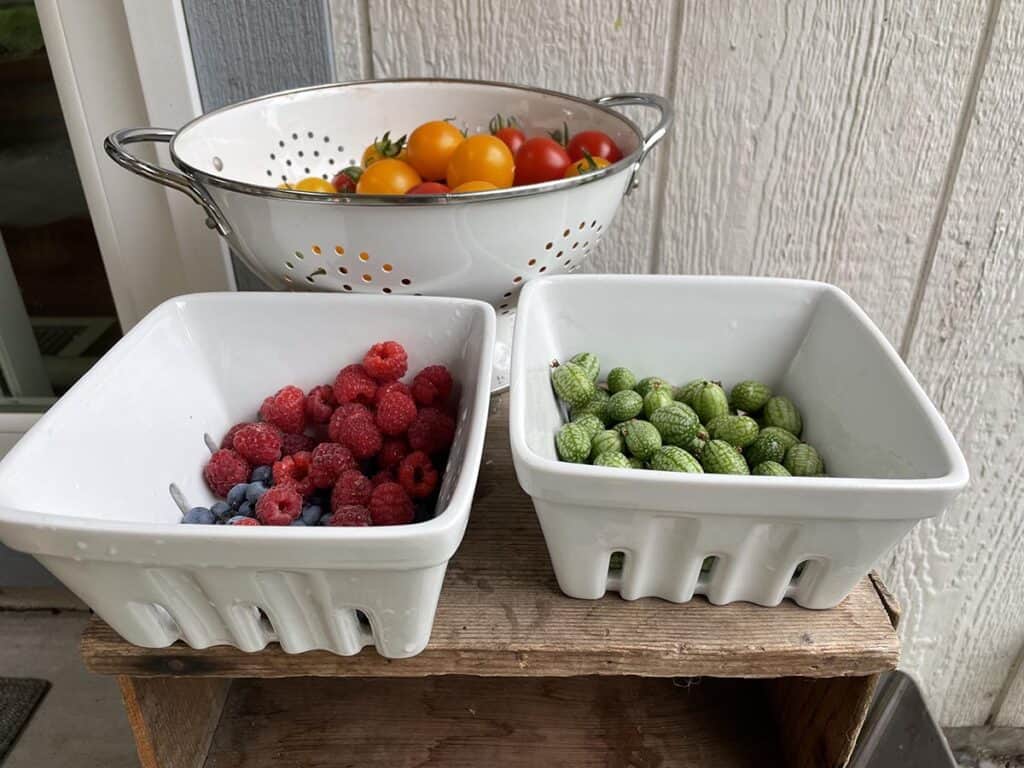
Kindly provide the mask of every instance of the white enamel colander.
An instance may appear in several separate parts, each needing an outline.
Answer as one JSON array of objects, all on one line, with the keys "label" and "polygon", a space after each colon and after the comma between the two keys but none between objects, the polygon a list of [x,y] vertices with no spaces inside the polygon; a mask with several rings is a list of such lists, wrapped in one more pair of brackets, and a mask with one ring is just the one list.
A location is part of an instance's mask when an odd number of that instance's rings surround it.
[{"label": "white enamel colander", "polygon": [[[480,81],[420,79],[341,83],[280,92],[225,107],[199,117],[177,130],[138,128],[114,132],[104,141],[108,155],[130,171],[186,193],[205,210],[209,221],[253,271],[274,289],[365,293],[439,295],[480,299],[493,304],[499,315],[499,339],[495,357],[494,388],[507,386],[507,364],[517,293],[524,283],[537,276],[576,271],[605,235],[623,196],[635,186],[637,173],[648,152],[663,138],[672,119],[671,105],[662,97],[650,94],[619,94],[589,100],[541,89]],[[591,174],[529,186],[457,195],[391,196],[344,194],[329,196],[275,188],[313,174],[328,179],[345,166],[358,164],[363,148],[386,131],[400,137],[429,119],[449,118],[470,133],[484,132],[494,115],[514,115],[529,136],[567,126],[570,132],[600,130],[611,136],[623,152],[623,160]],[[166,141],[176,170],[155,166],[128,152],[127,144]],[[656,126],[647,136],[629,119],[611,108],[628,105],[651,106],[661,113]]]}]

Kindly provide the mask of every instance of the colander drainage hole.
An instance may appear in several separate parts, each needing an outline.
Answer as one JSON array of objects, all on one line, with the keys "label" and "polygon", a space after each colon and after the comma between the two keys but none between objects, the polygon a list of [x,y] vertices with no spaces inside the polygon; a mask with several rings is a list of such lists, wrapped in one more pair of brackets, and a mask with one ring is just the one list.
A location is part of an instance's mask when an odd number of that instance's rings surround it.
[{"label": "colander drainage hole", "polygon": [[805,560],[797,564],[791,577],[790,584],[794,586],[798,583],[802,575],[805,573],[806,569],[810,562]]},{"label": "colander drainage hole", "polygon": [[720,558],[717,556],[707,556],[704,560],[701,566],[700,573],[698,579],[698,584],[706,585],[710,582]]}]

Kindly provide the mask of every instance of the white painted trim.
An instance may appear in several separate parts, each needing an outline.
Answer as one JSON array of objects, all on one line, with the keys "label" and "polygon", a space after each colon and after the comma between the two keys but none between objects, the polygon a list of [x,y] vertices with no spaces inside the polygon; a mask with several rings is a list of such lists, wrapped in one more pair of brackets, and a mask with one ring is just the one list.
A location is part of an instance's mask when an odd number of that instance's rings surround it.
[{"label": "white painted trim", "polygon": [[[223,276],[218,280],[213,264],[224,259],[219,245],[211,234],[205,244],[188,221],[177,222],[167,195],[159,186],[130,174],[109,160],[101,147],[105,136],[118,128],[151,124],[125,10],[121,0],[37,0],[36,5],[53,74],[80,176],[121,325],[126,331],[152,308],[169,297],[196,290],[227,289],[233,286],[225,263]],[[171,47],[181,49],[183,37],[180,26],[167,25],[166,48],[153,44],[167,55]],[[184,111],[193,103],[176,98],[171,102]],[[154,162],[157,155],[145,146],[139,152]],[[189,83],[182,79],[177,94],[188,93]],[[154,2],[147,10],[157,13],[165,2]],[[164,85],[176,82],[170,66]],[[160,65],[150,62],[143,67],[148,73]],[[165,105],[164,119],[171,119],[171,105]],[[177,68],[178,78],[186,78],[184,67]],[[202,223],[198,210],[193,214]]]}]

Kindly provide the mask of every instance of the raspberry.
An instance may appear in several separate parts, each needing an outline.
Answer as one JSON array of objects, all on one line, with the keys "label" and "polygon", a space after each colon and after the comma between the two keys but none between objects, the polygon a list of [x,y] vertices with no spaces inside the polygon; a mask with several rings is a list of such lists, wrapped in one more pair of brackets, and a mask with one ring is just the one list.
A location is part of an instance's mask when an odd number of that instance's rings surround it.
[{"label": "raspberry", "polygon": [[287,433],[300,433],[304,430],[306,417],[305,406],[305,394],[297,387],[289,385],[281,389],[274,395],[265,399],[260,409],[259,415],[263,420],[272,424]]},{"label": "raspberry", "polygon": [[324,384],[313,388],[307,395],[305,402],[305,411],[309,421],[315,424],[323,424],[329,421],[336,404],[332,387]]},{"label": "raspberry", "polygon": [[404,438],[389,437],[383,440],[382,446],[377,458],[378,465],[383,468],[389,468],[397,465],[410,451],[408,444]]},{"label": "raspberry", "polygon": [[260,523],[264,525],[272,525],[283,526],[288,525],[300,515],[302,507],[302,498],[292,485],[280,485],[272,488],[262,495],[256,505],[256,515]]},{"label": "raspberry", "polygon": [[253,526],[261,526],[260,522],[253,518],[238,515],[229,519],[226,524],[234,526],[238,525]]},{"label": "raspberry", "polygon": [[426,498],[436,489],[439,481],[439,474],[427,454],[421,451],[415,451],[404,458],[401,462],[398,469],[398,481],[405,491],[414,499]]},{"label": "raspberry", "polygon": [[273,464],[273,471],[274,487],[291,487],[302,497],[310,495],[314,489],[313,479],[310,475],[312,453],[305,451],[287,456]]},{"label": "raspberry", "polygon": [[250,421],[236,424],[229,429],[222,440],[219,448],[228,449],[233,449],[234,447],[233,440],[236,434],[243,428],[249,425]]},{"label": "raspberry", "polygon": [[379,386],[375,396],[375,404],[379,405],[381,398],[386,394],[390,392],[401,392],[411,397],[411,392],[408,386],[399,381],[392,381]]},{"label": "raspberry", "polygon": [[363,365],[368,374],[375,379],[382,382],[393,381],[402,377],[407,372],[407,355],[402,345],[394,341],[385,341],[373,345],[364,357]]},{"label": "raspberry", "polygon": [[425,368],[414,377],[411,390],[414,398],[419,405],[430,406],[440,405],[447,401],[452,389],[453,383],[452,376],[446,367],[441,365],[433,365]]},{"label": "raspberry", "polygon": [[364,505],[344,505],[337,510],[328,520],[327,525],[332,526],[352,527],[356,526],[363,527],[371,525],[371,519],[369,511]]},{"label": "raspberry", "polygon": [[285,456],[293,455],[299,452],[306,451],[311,451],[316,445],[316,441],[312,438],[304,434],[287,433],[282,435],[282,455]]},{"label": "raspberry", "polygon": [[408,431],[408,438],[410,446],[415,450],[419,450],[431,454],[440,452],[448,448],[453,442],[455,430],[455,422],[451,417],[434,408],[427,407],[420,410]]},{"label": "raspberry", "polygon": [[337,437],[336,441],[346,446],[357,460],[367,459],[376,455],[382,447],[382,438],[381,433],[371,416],[354,415],[346,419],[342,419],[337,431]]},{"label": "raspberry", "polygon": [[413,503],[400,484],[393,482],[385,482],[374,489],[368,506],[373,524],[378,525],[392,525],[409,523],[413,521],[415,512]]},{"label": "raspberry", "polygon": [[384,434],[392,436],[403,434],[407,431],[416,416],[417,410],[413,399],[408,395],[397,391],[393,391],[386,394],[381,398],[377,407],[375,420],[377,425]]},{"label": "raspberry", "polygon": [[333,392],[336,400],[339,404],[356,402],[368,405],[373,403],[377,388],[377,384],[362,365],[354,364],[344,368],[338,373],[333,386]]},{"label": "raspberry", "polygon": [[262,465],[271,464],[280,458],[281,454],[282,439],[281,434],[275,427],[265,423],[253,423],[244,426],[235,433],[233,441],[234,450],[248,462],[253,465]]},{"label": "raspberry", "polygon": [[312,452],[310,475],[313,485],[318,488],[328,488],[333,486],[343,471],[357,468],[357,464],[349,450],[343,445],[336,443],[321,443]]},{"label": "raspberry", "polygon": [[232,487],[240,483],[244,483],[248,480],[250,469],[248,464],[238,453],[230,449],[218,449],[210,458],[203,471],[203,477],[210,488],[218,497],[225,497]]},{"label": "raspberry", "polygon": [[373,490],[373,486],[370,480],[358,470],[346,470],[340,476],[333,489],[331,496],[331,511],[335,512],[345,505],[366,505],[369,501]]},{"label": "raspberry", "polygon": [[384,483],[392,483],[396,481],[396,477],[391,469],[384,468],[375,473],[370,479],[372,484],[375,488]]}]

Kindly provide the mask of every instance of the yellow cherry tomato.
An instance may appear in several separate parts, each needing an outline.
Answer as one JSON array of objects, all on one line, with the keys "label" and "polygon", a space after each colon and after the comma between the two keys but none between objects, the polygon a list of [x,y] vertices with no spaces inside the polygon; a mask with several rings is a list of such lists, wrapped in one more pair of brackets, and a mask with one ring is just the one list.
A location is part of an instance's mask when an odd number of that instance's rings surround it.
[{"label": "yellow cherry tomato", "polygon": [[407,162],[415,168],[422,178],[435,181],[445,178],[448,164],[453,154],[464,139],[460,130],[450,123],[443,121],[432,121],[423,124],[416,128],[409,137],[406,149],[408,155]]},{"label": "yellow cherry tomato", "polygon": [[447,168],[447,183],[453,189],[469,181],[487,181],[499,188],[506,188],[512,185],[515,169],[513,156],[507,145],[497,137],[487,134],[482,134],[469,137],[460,143],[453,154]]},{"label": "yellow cherry tomato", "polygon": [[593,156],[588,155],[569,165],[563,177],[568,178],[578,176],[597,171],[610,165],[609,161],[601,157]]},{"label": "yellow cherry tomato", "polygon": [[358,194],[403,195],[411,189],[421,183],[422,179],[413,167],[398,159],[386,158],[375,161],[362,174],[356,188]]},{"label": "yellow cherry tomato", "polygon": [[500,189],[494,184],[487,181],[468,181],[451,190],[454,193],[474,192],[481,191],[493,190]]},{"label": "yellow cherry tomato", "polygon": [[406,152],[406,139],[405,135],[393,141],[390,137],[389,132],[385,132],[383,136],[374,140],[364,151],[361,158],[363,167],[367,168],[376,161],[389,158],[405,160]]},{"label": "yellow cherry tomato", "polygon": [[290,187],[293,189],[306,192],[333,194],[337,193],[334,187],[328,180],[317,177],[306,177]]}]

